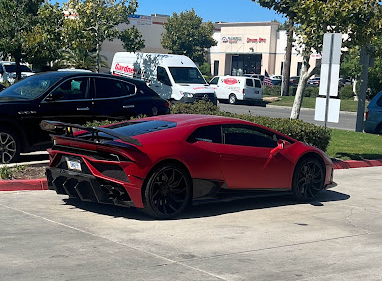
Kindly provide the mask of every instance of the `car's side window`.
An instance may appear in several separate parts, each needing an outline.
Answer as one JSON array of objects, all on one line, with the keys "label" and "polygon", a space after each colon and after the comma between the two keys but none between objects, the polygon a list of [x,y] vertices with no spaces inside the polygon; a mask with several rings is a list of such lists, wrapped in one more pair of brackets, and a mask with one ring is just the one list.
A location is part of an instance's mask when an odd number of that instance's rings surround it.
[{"label": "car's side window", "polygon": [[126,90],[127,94],[128,95],[132,95],[136,93],[136,89],[137,90],[135,85],[131,83],[126,82],[125,84],[124,82],[124,86]]},{"label": "car's side window", "polygon": [[122,81],[114,79],[102,78],[95,78],[95,83],[96,93],[95,97],[99,99],[102,98],[114,98],[128,95],[124,86],[125,83]]},{"label": "car's side window", "polygon": [[166,85],[171,86],[171,83],[165,68],[158,66],[157,69],[157,77],[158,81]]},{"label": "car's side window", "polygon": [[193,143],[193,142],[202,141],[216,143],[222,143],[222,141],[221,126],[217,125],[213,125],[211,126],[207,126],[201,127],[195,130],[189,137],[187,141]]},{"label": "car's side window", "polygon": [[63,83],[57,88],[56,88],[54,92],[60,101],[61,100],[70,100],[87,99],[88,97],[88,78],[73,78],[68,80]]},{"label": "car's side window", "polygon": [[218,83],[219,77],[214,77],[210,82],[210,84],[215,85]]},{"label": "car's side window", "polygon": [[242,125],[238,125],[232,124],[234,125],[227,125],[222,128],[224,143],[231,145],[249,146],[258,147],[264,147],[273,148],[277,146],[277,138],[276,134],[262,130],[262,129],[250,126]]}]

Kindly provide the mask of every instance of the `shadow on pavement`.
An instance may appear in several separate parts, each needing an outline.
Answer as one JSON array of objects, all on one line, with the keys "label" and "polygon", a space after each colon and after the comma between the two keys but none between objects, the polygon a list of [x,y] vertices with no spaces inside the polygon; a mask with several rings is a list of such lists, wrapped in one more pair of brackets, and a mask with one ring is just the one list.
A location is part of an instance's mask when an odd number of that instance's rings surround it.
[{"label": "shadow on pavement", "polygon": [[[270,208],[274,208],[291,205],[304,204],[310,204],[318,207],[325,206],[325,202],[341,201],[349,199],[349,195],[334,191],[328,190],[324,190],[315,202],[307,203],[303,203],[297,202],[290,194],[284,195],[260,198],[242,199],[229,202],[208,203],[194,206],[191,207],[179,217],[175,218],[176,220],[208,217],[251,210]],[[120,217],[145,221],[152,221],[153,219],[143,214],[136,208],[128,208],[89,202],[83,202],[78,199],[64,199],[64,201],[67,205],[71,205],[77,208],[91,212],[116,217]]]}]

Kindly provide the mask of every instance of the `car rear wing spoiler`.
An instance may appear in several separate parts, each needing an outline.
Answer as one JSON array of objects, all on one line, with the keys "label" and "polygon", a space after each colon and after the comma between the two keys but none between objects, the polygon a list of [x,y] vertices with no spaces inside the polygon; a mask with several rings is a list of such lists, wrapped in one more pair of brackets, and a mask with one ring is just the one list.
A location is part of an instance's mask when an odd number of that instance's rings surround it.
[{"label": "car rear wing spoiler", "polygon": [[100,140],[99,133],[103,133],[116,138],[124,142],[138,146],[143,146],[138,140],[125,135],[120,134],[111,129],[99,127],[88,127],[77,124],[66,123],[57,121],[53,121],[43,120],[40,124],[41,129],[47,131],[52,132],[57,134],[57,128],[61,128],[65,130],[65,135],[74,138],[74,133],[73,129],[77,129],[87,131],[93,135],[91,136],[95,138]]}]

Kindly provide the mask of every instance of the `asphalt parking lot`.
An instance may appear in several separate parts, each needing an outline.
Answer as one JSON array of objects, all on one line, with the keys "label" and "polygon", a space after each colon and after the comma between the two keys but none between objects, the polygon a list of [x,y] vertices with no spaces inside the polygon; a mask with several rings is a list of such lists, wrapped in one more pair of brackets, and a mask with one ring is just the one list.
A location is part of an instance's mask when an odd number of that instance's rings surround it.
[{"label": "asphalt parking lot", "polygon": [[335,170],[336,188],[323,192],[318,201],[312,204],[297,204],[288,196],[255,199],[224,203],[195,206],[177,220],[155,221],[144,216],[135,210],[70,200],[65,196],[58,196],[52,191],[19,191],[0,193],[0,280],[7,280],[382,280],[382,167]]}]

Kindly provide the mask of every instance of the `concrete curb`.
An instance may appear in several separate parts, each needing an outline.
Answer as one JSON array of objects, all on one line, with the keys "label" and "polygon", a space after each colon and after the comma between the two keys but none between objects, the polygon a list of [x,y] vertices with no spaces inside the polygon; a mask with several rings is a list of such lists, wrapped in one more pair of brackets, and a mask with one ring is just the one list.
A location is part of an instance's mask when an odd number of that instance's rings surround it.
[{"label": "concrete curb", "polygon": [[[32,190],[48,190],[48,185],[46,179],[42,178],[42,179],[17,180],[0,180],[0,191],[11,191]],[[344,161],[338,160],[334,160],[333,165],[334,163],[334,169],[345,169],[356,168],[369,167],[382,166],[382,159],[377,159],[375,160],[350,160]]]}]

